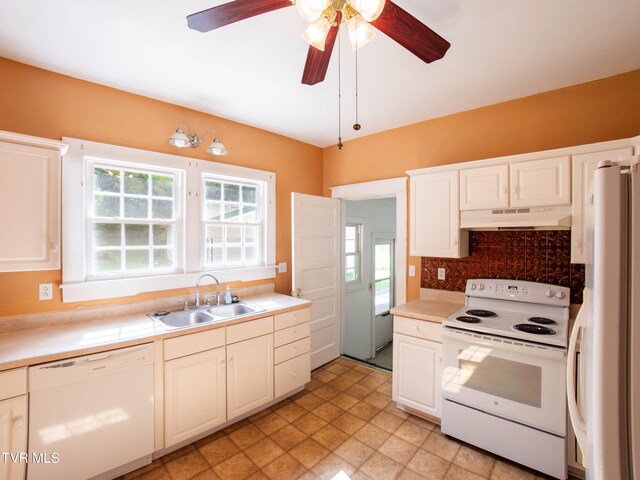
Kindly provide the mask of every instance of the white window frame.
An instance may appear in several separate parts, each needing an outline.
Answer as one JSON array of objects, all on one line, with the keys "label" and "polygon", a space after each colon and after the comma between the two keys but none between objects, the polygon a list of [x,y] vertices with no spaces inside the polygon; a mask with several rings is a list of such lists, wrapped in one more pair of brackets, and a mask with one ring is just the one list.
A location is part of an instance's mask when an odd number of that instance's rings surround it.
[{"label": "white window frame", "polygon": [[[344,258],[344,268],[342,274],[345,285],[363,284],[363,270],[362,266],[363,246],[363,239],[364,225],[355,221],[347,221],[345,225],[345,231],[347,227],[355,227],[356,231],[356,251],[351,253],[346,251],[346,235],[345,235]],[[347,263],[346,261],[347,257],[355,257],[357,264],[355,269],[356,273],[356,279],[347,281],[346,279]]]},{"label": "white window frame", "polygon": [[[70,149],[63,159],[63,204],[62,246],[63,252],[62,275],[63,303],[130,296],[141,293],[189,287],[193,287],[198,277],[204,272],[212,273],[222,282],[247,281],[275,278],[276,173],[231,165],[70,138],[62,138]],[[183,233],[176,243],[181,245],[181,252],[176,245],[177,264],[182,268],[178,273],[121,278],[95,279],[88,280],[85,265],[87,258],[87,204],[85,188],[89,185],[86,178],[88,160],[98,163],[136,165],[148,169],[173,170],[180,178],[182,220],[184,224]],[[223,270],[203,269],[204,257],[204,239],[203,204],[201,200],[204,174],[244,181],[262,182],[264,186],[264,248],[262,265],[255,267],[229,268]]]}]

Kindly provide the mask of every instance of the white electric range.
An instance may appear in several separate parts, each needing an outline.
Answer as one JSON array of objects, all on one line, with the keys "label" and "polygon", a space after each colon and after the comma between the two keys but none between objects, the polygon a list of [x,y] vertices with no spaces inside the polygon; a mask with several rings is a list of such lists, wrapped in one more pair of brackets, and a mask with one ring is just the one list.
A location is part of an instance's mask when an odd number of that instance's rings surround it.
[{"label": "white electric range", "polygon": [[566,359],[569,317],[569,288],[532,282],[495,279],[471,279],[467,282],[465,307],[443,320],[442,432],[557,478],[566,479]]}]

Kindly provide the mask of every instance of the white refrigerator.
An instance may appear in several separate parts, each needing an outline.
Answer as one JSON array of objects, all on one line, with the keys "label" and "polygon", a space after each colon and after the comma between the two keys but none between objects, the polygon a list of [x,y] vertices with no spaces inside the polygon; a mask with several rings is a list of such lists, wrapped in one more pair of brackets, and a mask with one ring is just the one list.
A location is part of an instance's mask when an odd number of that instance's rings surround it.
[{"label": "white refrigerator", "polygon": [[581,349],[584,377],[584,401],[582,413],[575,402],[575,383],[569,367],[567,377],[570,418],[579,443],[586,456],[586,480],[625,480],[640,479],[640,154],[624,160],[601,162],[594,175],[590,209],[587,213],[587,238],[591,238],[587,259],[585,298],[570,339],[570,360],[575,349],[579,330],[582,330]]}]

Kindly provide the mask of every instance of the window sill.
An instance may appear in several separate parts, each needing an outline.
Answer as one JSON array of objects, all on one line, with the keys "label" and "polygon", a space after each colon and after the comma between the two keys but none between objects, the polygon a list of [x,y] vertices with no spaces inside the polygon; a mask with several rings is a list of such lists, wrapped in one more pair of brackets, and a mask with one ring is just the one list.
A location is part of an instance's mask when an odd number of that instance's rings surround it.
[{"label": "window sill", "polygon": [[[60,285],[63,290],[62,298],[65,303],[132,296],[143,293],[189,287],[195,287],[196,282],[203,273],[211,273],[222,283],[241,281],[249,281],[275,278],[275,266],[256,267],[213,271],[213,270],[189,273],[149,277],[102,280],[86,282],[68,283]],[[210,278],[205,285],[210,285]]]}]

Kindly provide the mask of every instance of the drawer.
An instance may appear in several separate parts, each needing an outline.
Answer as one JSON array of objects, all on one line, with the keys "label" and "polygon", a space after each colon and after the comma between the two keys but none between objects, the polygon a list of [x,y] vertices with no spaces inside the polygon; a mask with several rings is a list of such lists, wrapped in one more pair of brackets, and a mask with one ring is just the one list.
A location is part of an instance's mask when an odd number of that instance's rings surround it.
[{"label": "drawer", "polygon": [[275,396],[276,398],[304,385],[310,381],[310,353],[304,354],[275,366]]},{"label": "drawer", "polygon": [[273,316],[267,317],[245,322],[230,326],[226,328],[227,334],[227,343],[229,344],[264,335],[273,332]]},{"label": "drawer", "polygon": [[442,341],[442,325],[439,323],[413,319],[396,315],[394,318],[394,332],[418,338],[421,338],[441,343]]},{"label": "drawer", "polygon": [[0,400],[11,398],[20,395],[27,393],[27,369],[26,368],[21,368],[0,372]]},{"label": "drawer", "polygon": [[275,330],[279,330],[283,329],[306,322],[310,322],[310,308],[304,308],[304,309],[288,312],[281,314],[275,315]]},{"label": "drawer", "polygon": [[302,323],[304,324],[297,325],[281,330],[275,332],[274,342],[274,346],[277,347],[299,340],[306,337],[309,337],[310,333],[310,323]]},{"label": "drawer", "polygon": [[210,330],[168,339],[164,341],[164,359],[165,361],[204,351],[223,346],[225,345],[225,328],[218,328]]},{"label": "drawer", "polygon": [[300,340],[275,348],[274,357],[275,365],[291,359],[300,355],[306,353],[310,352],[310,339],[311,338],[307,337]]}]

